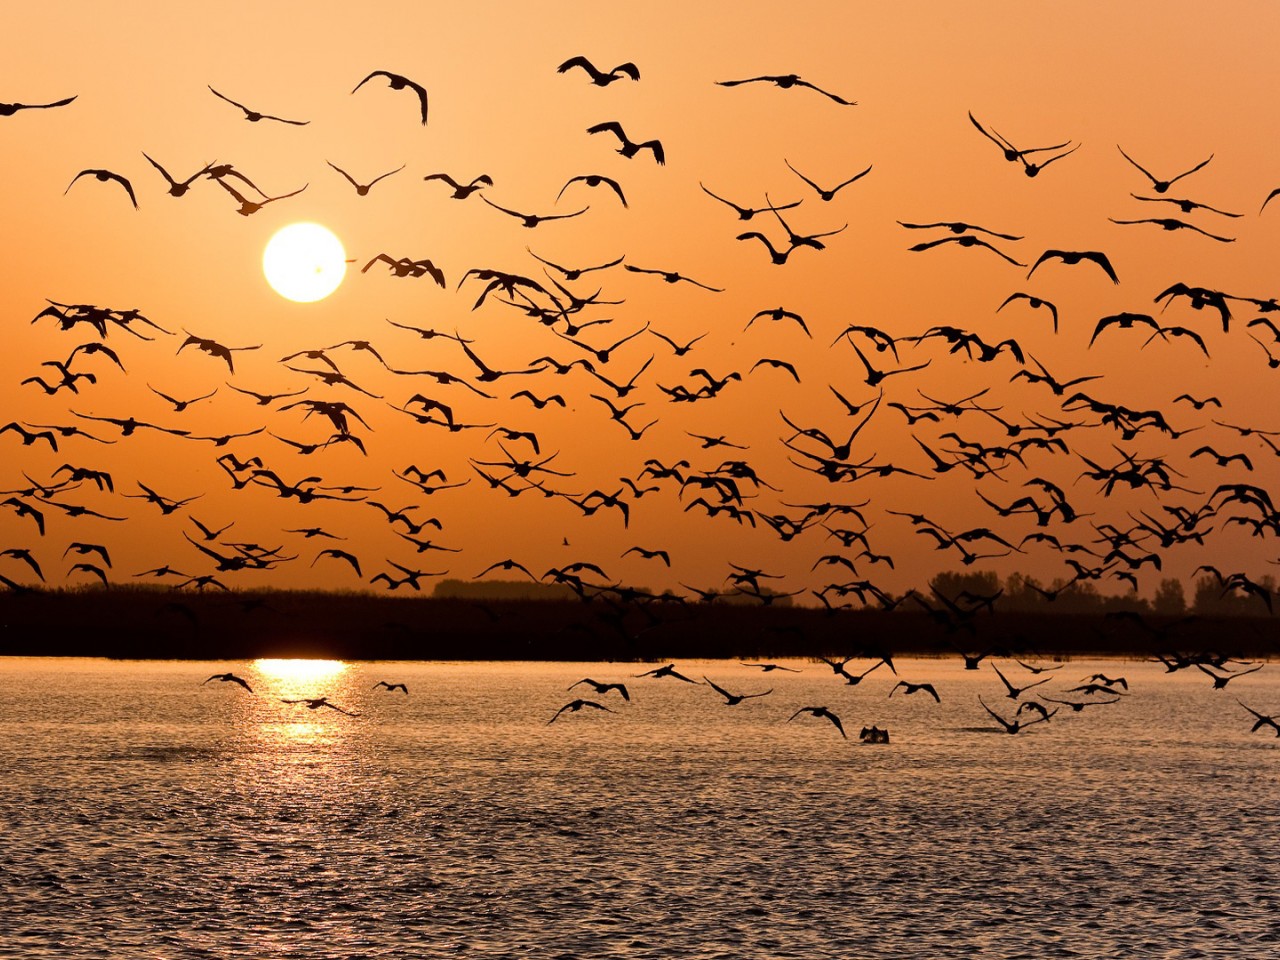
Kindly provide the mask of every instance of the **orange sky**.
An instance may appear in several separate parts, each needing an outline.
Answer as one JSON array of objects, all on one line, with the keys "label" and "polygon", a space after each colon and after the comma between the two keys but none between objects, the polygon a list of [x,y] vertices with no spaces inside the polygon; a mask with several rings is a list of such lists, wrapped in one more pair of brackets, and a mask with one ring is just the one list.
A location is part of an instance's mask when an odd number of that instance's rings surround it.
[{"label": "orange sky", "polygon": [[[265,429],[304,444],[332,433],[319,418],[255,404],[226,385],[346,401],[368,427],[353,425],[367,456],[346,443],[303,456],[266,432],[216,449],[212,443],[143,432],[110,446],[75,438],[23,447],[16,431],[0,435],[0,489],[47,482],[62,464],[110,472],[116,493],[87,484],[54,499],[129,520],[66,517],[57,507],[22,497],[47,515],[44,537],[10,507],[0,511],[0,549],[29,547],[51,583],[88,583],[61,555],[71,541],[107,544],[117,583],[163,563],[194,576],[213,572],[213,563],[182,538],[235,521],[221,539],[278,547],[297,559],[270,570],[225,573],[232,586],[363,588],[389,561],[465,579],[512,556],[537,573],[573,560],[591,561],[614,583],[721,587],[731,562],[779,574],[783,591],[864,577],[896,592],[961,567],[889,510],[921,512],[952,533],[985,526],[1014,542],[1043,528],[1067,543],[1091,544],[1096,523],[1128,529],[1142,512],[1169,522],[1164,505],[1199,507],[1219,482],[1272,486],[1276,456],[1257,437],[1240,437],[1210,419],[1280,431],[1269,400],[1279,372],[1250,336],[1251,304],[1234,300],[1230,332],[1182,299],[1161,314],[1152,298],[1176,281],[1263,300],[1276,295],[1280,200],[1258,215],[1266,194],[1280,184],[1269,133],[1276,128],[1280,13],[1268,4],[645,4],[603,17],[598,4],[384,5],[357,15],[348,3],[179,5],[68,3],[8,11],[0,102],[73,104],[0,117],[0,216],[9,238],[0,286],[8,349],[0,355],[1,422],[81,425],[105,440],[119,432],[76,416],[131,416],[198,435]],[[993,344],[1010,337],[1061,379],[1097,374],[1089,395],[1137,410],[1161,410],[1181,437],[1147,428],[1129,441],[1110,427],[1079,428],[1062,435],[1072,453],[1028,452],[997,477],[977,478],[963,467],[933,478],[873,477],[832,484],[788,462],[792,422],[845,439],[852,421],[828,387],[860,404],[875,397],[848,342],[831,343],[851,323],[912,336],[949,324]],[[450,432],[397,411],[416,392],[451,405],[457,420],[536,432],[548,465],[576,475],[546,478],[552,490],[582,495],[636,477],[649,457],[701,474],[742,458],[779,491],[762,487],[743,507],[798,519],[805,511],[784,504],[871,502],[863,508],[874,552],[894,557],[895,569],[858,560],[858,576],[813,562],[828,552],[854,557],[816,524],[786,543],[760,522],[755,528],[683,509],[699,492],[662,480],[659,491],[630,502],[630,524],[603,508],[589,517],[565,498],[491,491],[470,462],[503,459],[489,428]],[[602,347],[644,326],[682,342],[706,334],[686,357],[647,332],[620,348],[599,371],[615,381],[654,357],[624,402],[583,370],[509,377],[483,387],[495,398],[392,373],[350,348],[327,351],[346,377],[381,400],[283,369],[280,357],[365,338],[399,370],[475,368],[448,339],[426,341],[386,321],[456,332],[493,368],[521,368],[545,354],[566,361],[589,357],[536,320],[492,300],[473,310],[483,284],[459,280],[471,268],[516,272],[551,287],[527,248],[558,265],[586,267],[622,256],[635,267],[666,269],[725,291],[716,293],[619,267],[566,286],[620,304],[589,307],[577,319],[608,319],[579,338]],[[950,354],[943,340],[898,344],[903,366],[930,362],[921,372],[887,378],[883,402],[855,443],[851,462],[891,463],[934,476],[913,435],[940,453],[962,440],[1006,444],[1002,428],[980,412],[909,426],[888,404],[927,405],[989,390],[980,401],[1023,424],[1036,415],[1092,424],[1044,387],[1010,379],[1021,367],[1008,353],[992,363]],[[336,231],[356,264],[333,297],[316,304],[290,304],[267,287],[260,270],[261,248],[282,224],[312,219]],[[461,552],[419,554],[366,504],[282,501],[259,482],[237,491],[215,463],[219,453],[254,456],[288,481],[319,475],[327,483],[380,488],[372,497],[444,526],[422,534]],[[175,334],[144,342],[112,327],[107,339],[129,372],[82,353],[71,366],[98,378],[52,395],[23,382],[97,337],[31,319],[51,301],[136,309]],[[1163,550],[1164,570],[1138,572],[1143,594],[1204,562],[1260,577],[1278,555],[1272,539],[1223,522],[1257,512],[1235,503],[1203,527],[1204,545]],[[1092,265],[1043,264],[1032,277],[981,247],[908,250],[946,231],[905,230],[896,223],[958,220],[1025,238],[992,242],[1029,264],[1047,249],[1105,251],[1122,282],[1113,285]],[[247,217],[211,179],[173,198],[142,152],[183,177],[214,160],[232,164],[267,192],[298,195]],[[782,265],[771,264],[761,244],[734,238],[756,228],[783,243],[782,227],[766,213],[746,224],[699,187],[748,205],[803,201],[783,216],[800,234],[847,228]],[[1163,459],[1195,493],[1118,488],[1108,498],[1079,455],[1109,466],[1134,456]],[[1000,518],[976,496],[1006,504],[1030,494],[1034,476],[1060,484],[1083,520]],[[968,111],[1022,148],[1067,142],[1080,148],[1032,179],[968,121]],[[589,211],[528,229],[473,197],[454,201],[441,183],[421,179],[437,172],[495,182],[483,194],[496,204],[540,214]],[[1242,215],[1238,219],[1133,199],[1155,194],[1117,148],[1166,178],[1214,158],[1167,193]],[[1125,310],[1204,337],[1210,359],[1183,337],[1142,345],[1151,331],[1108,329],[1088,346],[1098,319]],[[1059,552],[1029,544],[1026,553],[976,567],[1052,579],[1071,575]],[[660,139],[668,160],[624,159],[592,124],[617,119],[635,140]],[[382,268],[358,272],[376,254],[431,260],[446,273],[447,290]],[[658,387],[700,385],[691,370],[742,371],[718,396],[673,404]],[[597,87],[564,59],[583,54],[601,68],[632,60],[641,79]],[[350,93],[374,69],[403,74],[427,88],[429,122],[420,124],[413,95],[376,80]],[[469,485],[427,496],[393,474],[411,464]],[[813,90],[717,81],[793,73],[858,105],[843,107]],[[188,347],[181,330],[237,347],[236,369]],[[634,442],[592,393],[618,402],[643,404],[626,419],[636,426],[659,422]],[[1235,242],[1107,219],[1176,217]],[[66,191],[78,170],[104,167],[128,178],[138,195],[137,211],[117,185],[83,178]],[[1055,302],[1062,315],[1055,334],[1045,313],[1021,303],[995,309],[1020,290]],[[174,499],[201,497],[168,516],[141,499],[138,481]],[[824,185],[873,170],[823,203],[785,162]],[[571,176],[605,175],[624,189],[625,209],[604,189],[575,184],[555,199]],[[310,123],[249,122],[209,86],[255,109]],[[1254,470],[1189,455],[1201,445],[1248,455]],[[361,198],[326,160],[366,180],[406,165]],[[334,559],[311,563],[321,548],[347,549],[362,560],[363,579]],[[803,315],[812,338],[794,325],[750,318],[780,305]],[[568,407],[537,410],[512,392],[563,393]],[[216,395],[178,414],[148,386],[175,396]],[[633,545],[670,551],[672,566],[620,554]],[[689,433],[723,436],[749,450],[703,449]],[[0,556],[0,574],[36,583],[22,562]],[[305,540],[287,529],[320,526],[347,539]],[[1217,396],[1224,406],[1196,411],[1176,395]],[[802,382],[758,360],[787,359]],[[822,445],[802,436],[799,449],[822,455]]]}]

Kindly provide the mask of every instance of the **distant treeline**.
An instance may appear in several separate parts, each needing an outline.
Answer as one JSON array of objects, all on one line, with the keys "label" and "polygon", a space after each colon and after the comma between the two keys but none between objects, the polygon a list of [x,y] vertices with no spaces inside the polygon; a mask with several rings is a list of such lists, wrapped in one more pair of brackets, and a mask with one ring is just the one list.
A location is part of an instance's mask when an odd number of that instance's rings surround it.
[{"label": "distant treeline", "polygon": [[[1176,610],[1172,587],[1157,597],[1164,606],[1121,606],[1122,598],[1102,597],[1084,587],[1033,603],[1012,578],[1002,586],[988,574],[950,574],[934,579],[931,590],[892,608],[834,609],[753,602],[695,602],[668,596],[621,602],[605,594],[565,597],[562,587],[524,583],[452,583],[433,596],[291,591],[181,593],[151,585],[0,593],[0,655],[229,660],[263,657],[327,657],[344,659],[657,661],[684,658],[841,658],[879,655],[1130,656],[1213,651],[1250,657],[1273,657],[1280,653],[1280,624],[1257,598],[1219,597],[1219,590],[1197,589],[1194,603]],[[1229,607],[1220,613],[1212,606],[1225,600]]]}]

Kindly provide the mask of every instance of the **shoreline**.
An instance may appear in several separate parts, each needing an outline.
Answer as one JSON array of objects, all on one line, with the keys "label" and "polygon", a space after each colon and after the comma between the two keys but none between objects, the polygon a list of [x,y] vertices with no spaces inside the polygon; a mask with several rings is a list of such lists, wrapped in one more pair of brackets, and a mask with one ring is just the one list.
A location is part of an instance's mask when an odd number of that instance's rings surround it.
[{"label": "shoreline", "polygon": [[290,591],[184,594],[148,589],[0,593],[0,656],[215,660],[298,657],[352,660],[645,662],[678,659],[765,659],[895,655],[910,656],[1002,655],[1051,659],[1086,657],[1149,658],[1157,654],[1213,652],[1257,659],[1280,659],[1280,620],[1271,617],[1185,616],[977,611],[962,617],[941,618],[923,610],[841,610],[718,603],[653,602],[620,604],[605,600],[435,598]]}]

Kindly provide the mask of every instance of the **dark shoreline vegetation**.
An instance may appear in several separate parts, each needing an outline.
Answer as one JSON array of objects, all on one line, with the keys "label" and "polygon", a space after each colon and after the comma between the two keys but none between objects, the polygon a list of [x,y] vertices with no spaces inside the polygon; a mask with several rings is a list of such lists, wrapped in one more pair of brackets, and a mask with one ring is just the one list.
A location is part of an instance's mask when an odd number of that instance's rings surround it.
[{"label": "dark shoreline vegetation", "polygon": [[585,600],[550,589],[536,599],[525,596],[501,597],[503,584],[457,584],[455,595],[392,596],[362,592],[246,591],[193,593],[141,586],[0,592],[0,656],[79,656],[130,659],[242,660],[263,657],[310,657],[355,660],[468,660],[645,661],[699,659],[839,658],[881,655],[1049,658],[1096,657],[1143,658],[1212,652],[1255,659],[1280,657],[1280,618],[1243,612],[1174,614],[1139,611],[1112,604],[1084,610],[988,609],[979,603],[962,615],[905,604],[891,610],[873,608],[837,610],[743,601],[683,602],[668,598],[623,604],[599,596]]}]

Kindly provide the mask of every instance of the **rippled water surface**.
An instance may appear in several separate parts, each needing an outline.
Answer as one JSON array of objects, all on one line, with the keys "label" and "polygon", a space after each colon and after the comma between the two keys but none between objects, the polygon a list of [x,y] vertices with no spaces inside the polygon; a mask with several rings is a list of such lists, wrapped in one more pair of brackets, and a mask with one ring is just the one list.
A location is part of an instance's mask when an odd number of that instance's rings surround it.
[{"label": "rippled water surface", "polygon": [[[709,686],[633,676],[656,664],[204,663],[0,659],[0,956],[20,958],[629,957],[765,958],[1280,957],[1280,741],[1236,702],[1280,714],[1280,682],[1274,664],[1217,692],[1203,674],[1134,662],[1069,662],[1038,690],[1054,697],[1096,671],[1127,677],[1131,694],[1115,705],[1070,711],[1009,737],[983,712],[978,696],[1009,718],[1016,708],[988,663],[971,673],[952,660],[896,661],[901,679],[933,682],[943,701],[889,692],[897,680],[884,668],[849,687],[821,663],[787,661],[802,673],[764,672],[732,662],[681,661],[680,672],[740,692],[774,691],[729,707]],[[632,701],[567,686],[586,677],[627,683]],[[849,741],[822,717],[789,717],[802,706],[827,706],[844,720]],[[856,732],[872,722],[892,730],[889,746],[859,745]],[[609,705],[613,714],[588,708],[547,721],[576,695]],[[280,700],[323,696],[360,716]],[[203,679],[230,668],[255,690]],[[1000,662],[1016,684],[1037,679],[1017,664]],[[372,688],[378,680],[407,683],[410,695]]]}]

